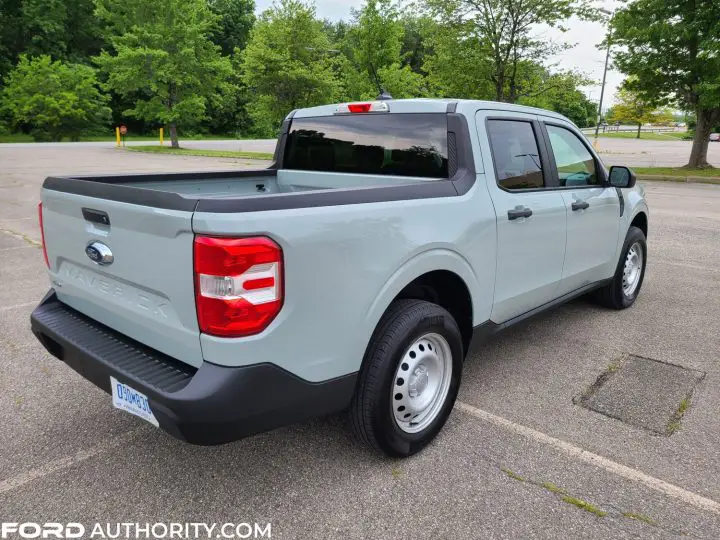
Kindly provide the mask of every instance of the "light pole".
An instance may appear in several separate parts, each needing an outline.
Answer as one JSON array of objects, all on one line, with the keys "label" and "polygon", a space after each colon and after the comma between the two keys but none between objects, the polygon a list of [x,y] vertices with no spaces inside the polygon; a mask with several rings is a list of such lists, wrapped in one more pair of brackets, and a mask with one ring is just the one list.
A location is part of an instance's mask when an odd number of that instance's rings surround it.
[{"label": "light pole", "polygon": [[[597,147],[597,139],[599,135],[600,122],[602,117],[602,110],[606,80],[609,63],[611,48],[611,30],[608,26],[606,56],[600,97],[598,107],[598,112],[595,133],[595,144]],[[604,9],[599,10],[610,17],[609,22],[612,17],[612,13]]]}]

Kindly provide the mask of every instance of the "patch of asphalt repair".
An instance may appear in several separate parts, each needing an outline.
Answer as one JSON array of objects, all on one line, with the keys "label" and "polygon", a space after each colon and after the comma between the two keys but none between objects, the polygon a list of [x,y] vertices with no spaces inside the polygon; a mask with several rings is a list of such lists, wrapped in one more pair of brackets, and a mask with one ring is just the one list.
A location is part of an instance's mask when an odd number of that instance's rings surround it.
[{"label": "patch of asphalt repair", "polygon": [[658,435],[670,436],[679,429],[681,419],[690,405],[693,394],[697,386],[705,377],[705,372],[684,367],[639,356],[626,354],[611,364],[585,392],[575,398],[575,403],[593,411],[646,430]]}]

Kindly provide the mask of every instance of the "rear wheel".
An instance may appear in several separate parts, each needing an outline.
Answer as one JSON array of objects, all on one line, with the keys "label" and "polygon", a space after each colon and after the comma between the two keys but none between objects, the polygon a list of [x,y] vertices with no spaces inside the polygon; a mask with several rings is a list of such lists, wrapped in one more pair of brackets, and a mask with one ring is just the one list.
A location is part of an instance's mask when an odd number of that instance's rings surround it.
[{"label": "rear wheel", "polygon": [[461,333],[452,315],[440,306],[421,300],[399,300],[392,304],[381,320],[369,343],[350,413],[354,430],[361,440],[392,457],[410,456],[425,447],[439,432],[448,418],[456,398],[461,378],[463,351]]},{"label": "rear wheel", "polygon": [[647,246],[644,233],[638,228],[633,226],[629,228],[623,247],[613,280],[607,285],[597,291],[595,296],[599,303],[607,307],[618,309],[624,309],[630,307],[635,301],[640,291],[644,278],[647,259]]}]

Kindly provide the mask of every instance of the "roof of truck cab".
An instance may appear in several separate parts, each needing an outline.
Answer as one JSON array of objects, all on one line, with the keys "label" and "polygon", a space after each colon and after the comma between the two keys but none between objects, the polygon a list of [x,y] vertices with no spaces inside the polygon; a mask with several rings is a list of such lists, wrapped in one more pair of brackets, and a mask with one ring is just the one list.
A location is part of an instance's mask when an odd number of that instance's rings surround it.
[{"label": "roof of truck cab", "polygon": [[[414,98],[412,99],[394,99],[386,101],[390,108],[390,113],[444,113],[456,107],[460,113],[466,106],[480,110],[494,110],[506,112],[514,112],[547,116],[563,120],[570,121],[565,117],[555,112],[538,108],[493,101],[441,98]],[[323,116],[329,116],[335,114],[340,103],[332,104],[295,110],[287,118],[303,118]],[[365,100],[369,102],[374,100]]]}]

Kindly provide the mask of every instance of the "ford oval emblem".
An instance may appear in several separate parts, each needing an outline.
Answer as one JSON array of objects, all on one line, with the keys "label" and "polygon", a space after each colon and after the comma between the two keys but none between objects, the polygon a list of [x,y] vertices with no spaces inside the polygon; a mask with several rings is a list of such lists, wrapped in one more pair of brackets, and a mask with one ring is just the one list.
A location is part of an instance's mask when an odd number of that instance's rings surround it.
[{"label": "ford oval emblem", "polygon": [[86,255],[94,262],[100,265],[109,265],[114,261],[114,257],[109,247],[102,242],[94,241],[87,246],[85,250]]}]

